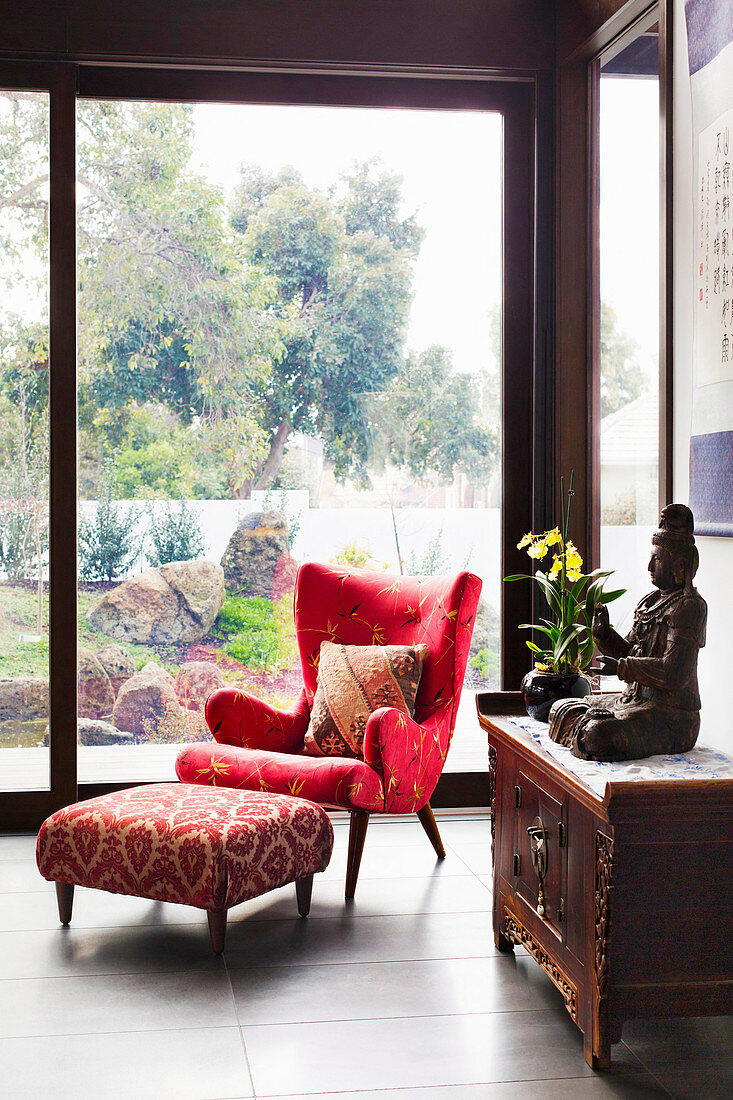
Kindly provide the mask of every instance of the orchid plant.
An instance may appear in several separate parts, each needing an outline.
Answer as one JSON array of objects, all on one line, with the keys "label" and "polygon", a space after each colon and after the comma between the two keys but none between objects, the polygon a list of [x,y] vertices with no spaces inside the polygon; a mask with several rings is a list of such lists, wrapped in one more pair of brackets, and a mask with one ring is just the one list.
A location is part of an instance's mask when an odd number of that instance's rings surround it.
[{"label": "orchid plant", "polygon": [[516,546],[526,550],[531,559],[542,563],[551,553],[552,559],[548,568],[536,570],[535,574],[517,574],[504,578],[508,582],[530,579],[537,582],[550,609],[552,620],[545,618],[534,624],[521,624],[520,628],[539,632],[546,637],[544,649],[529,640],[525,643],[535,656],[535,668],[540,671],[564,674],[578,673],[588,668],[592,660],[595,646],[591,628],[595,606],[612,602],[624,594],[625,588],[606,592],[603,586],[613,571],[595,570],[588,574],[582,573],[583,559],[569,537],[574,478],[572,471],[566,498],[564,478],[561,478],[561,525],[541,534],[527,533]]}]

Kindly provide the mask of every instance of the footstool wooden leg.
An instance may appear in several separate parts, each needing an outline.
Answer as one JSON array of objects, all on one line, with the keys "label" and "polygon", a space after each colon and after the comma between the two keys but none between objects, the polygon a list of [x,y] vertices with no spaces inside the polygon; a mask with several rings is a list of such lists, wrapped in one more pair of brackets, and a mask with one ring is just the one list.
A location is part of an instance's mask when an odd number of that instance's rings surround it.
[{"label": "footstool wooden leg", "polygon": [[296,880],[296,894],[299,913],[301,917],[307,917],[310,911],[313,881],[313,873],[300,879]]},{"label": "footstool wooden leg", "polygon": [[215,910],[207,910],[207,915],[212,948],[215,954],[221,955],[224,950],[227,920],[227,909],[217,909]]},{"label": "footstool wooden leg", "polygon": [[66,927],[70,923],[72,916],[74,885],[57,882],[55,883],[60,923]]}]

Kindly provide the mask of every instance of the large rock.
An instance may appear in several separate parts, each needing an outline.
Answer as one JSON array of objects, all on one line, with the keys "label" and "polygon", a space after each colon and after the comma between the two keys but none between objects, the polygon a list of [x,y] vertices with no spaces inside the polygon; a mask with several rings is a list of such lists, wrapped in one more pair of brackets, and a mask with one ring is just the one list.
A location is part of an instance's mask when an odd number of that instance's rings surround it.
[{"label": "large rock", "polygon": [[39,678],[22,677],[18,678],[0,678],[0,723],[11,721],[27,721],[48,717],[49,705],[49,685],[47,680]]},{"label": "large rock", "polygon": [[83,718],[100,718],[111,714],[115,696],[108,674],[96,655],[90,649],[80,648],[78,655],[78,715]]},{"label": "large rock", "polygon": [[243,517],[230,539],[221,562],[224,573],[225,588],[228,593],[239,593],[249,596],[273,597],[273,584],[278,564],[284,558],[289,558],[288,529],[286,519],[275,511],[249,513]]},{"label": "large rock", "polygon": [[119,645],[113,643],[100,649],[96,654],[97,659],[105,670],[111,683],[113,691],[116,697],[122,684],[128,680],[135,672],[135,663],[129,652]]},{"label": "large rock", "polygon": [[225,598],[224,577],[222,567],[208,560],[169,563],[125,581],[108,593],[88,612],[87,618],[93,628],[119,640],[142,644],[181,644],[196,642],[208,632],[220,610]]},{"label": "large rock", "polygon": [[213,662],[201,661],[191,661],[180,666],[175,683],[175,690],[179,703],[187,709],[197,711],[201,710],[208,696],[214,691],[224,686],[224,680],[220,669]]},{"label": "large rock", "polygon": [[78,744],[85,746],[99,746],[132,744],[134,740],[133,734],[119,729],[110,723],[100,720],[79,718],[77,726],[78,730]]},{"label": "large rock", "polygon": [[127,731],[135,735],[136,739],[147,735],[142,719],[155,719],[168,715],[180,715],[181,709],[176,695],[174,679],[160,666],[151,662],[122,685],[114,705],[113,714],[113,723],[118,729]]}]

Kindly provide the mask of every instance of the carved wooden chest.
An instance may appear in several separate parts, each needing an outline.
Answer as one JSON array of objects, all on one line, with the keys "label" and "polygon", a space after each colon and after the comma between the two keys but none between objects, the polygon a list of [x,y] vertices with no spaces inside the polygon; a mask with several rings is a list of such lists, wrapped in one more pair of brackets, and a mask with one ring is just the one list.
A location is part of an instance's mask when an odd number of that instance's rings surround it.
[{"label": "carved wooden chest", "polygon": [[488,733],[493,869],[493,924],[496,947],[508,952],[521,943],[556,984],[574,1021],[584,1033],[585,1058],[596,1069],[609,1068],[611,1043],[619,1041],[624,1021],[634,1017],[722,1015],[733,1012],[733,779],[609,782],[602,798],[551,758],[531,737],[507,719],[510,712],[520,713],[521,699],[517,692],[478,695],[479,720]]}]

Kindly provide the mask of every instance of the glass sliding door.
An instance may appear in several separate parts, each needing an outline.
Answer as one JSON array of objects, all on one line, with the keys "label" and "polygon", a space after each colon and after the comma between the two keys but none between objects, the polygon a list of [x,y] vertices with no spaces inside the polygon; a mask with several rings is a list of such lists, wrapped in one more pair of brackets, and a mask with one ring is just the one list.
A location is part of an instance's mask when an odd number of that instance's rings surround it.
[{"label": "glass sliding door", "polygon": [[651,534],[659,515],[660,282],[659,179],[659,28],[651,16],[611,54],[600,57],[600,110],[599,143],[600,221],[599,271],[600,283],[600,442],[601,566],[616,569],[615,580],[628,591],[615,605],[615,626],[624,635],[630,628],[634,606],[649,587],[647,567]]},{"label": "glass sliding door", "polygon": [[493,112],[82,100],[78,103],[79,289],[79,777],[84,783],[169,778],[180,743],[208,736],[201,712],[205,696],[220,683],[238,686],[287,707],[299,692],[300,675],[292,621],[292,592],[297,562],[316,560],[381,572],[432,575],[468,569],[481,575],[484,588],[448,770],[484,771],[487,753],[475,718],[474,691],[499,686],[501,577],[502,115]]},{"label": "glass sliding door", "polygon": [[0,304],[0,791],[24,791],[50,789],[49,716],[49,186],[50,98],[47,92],[0,89],[0,192],[0,279],[3,283]]}]

